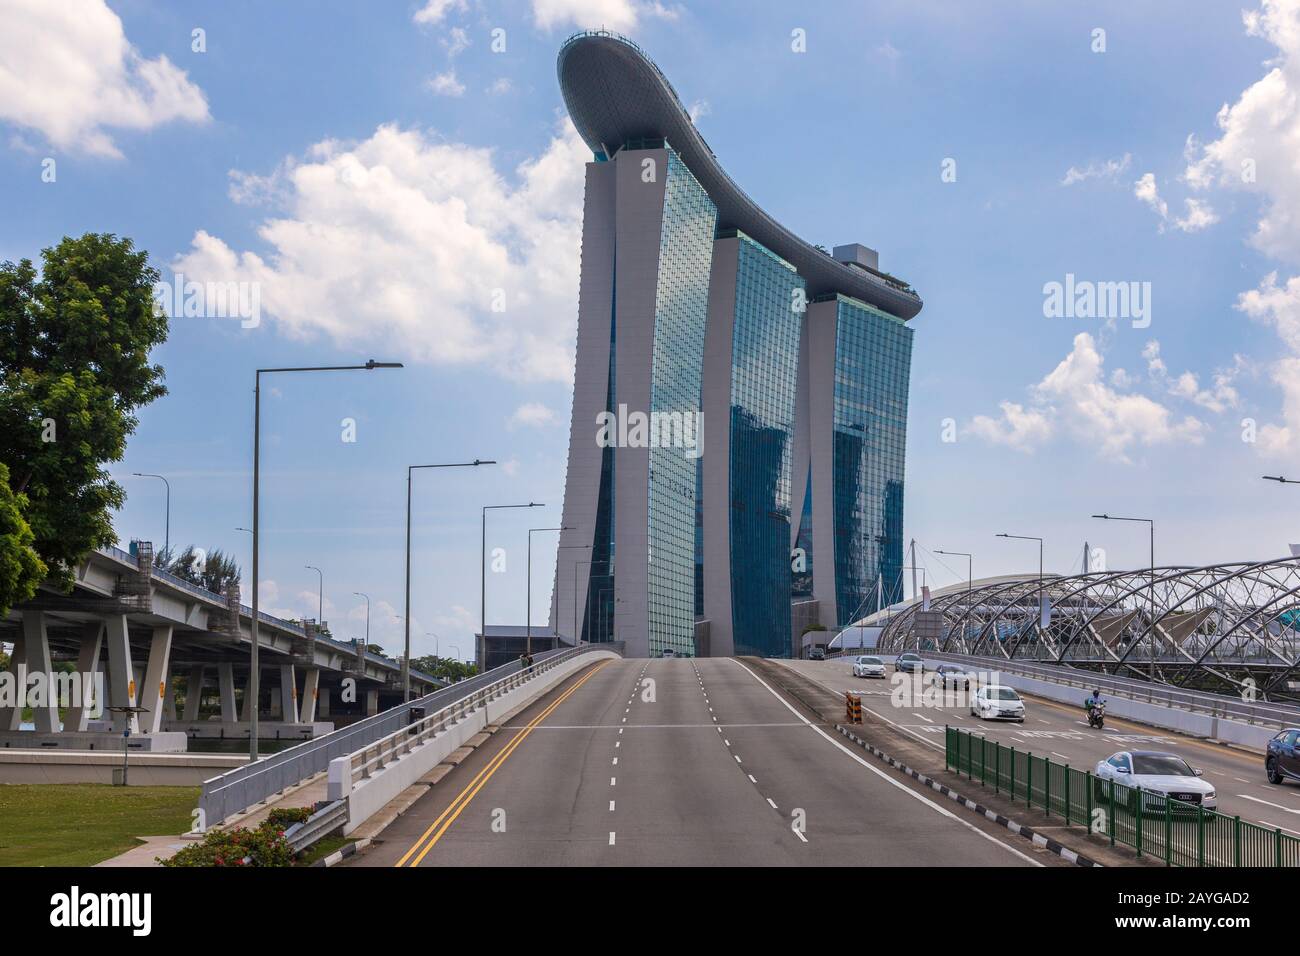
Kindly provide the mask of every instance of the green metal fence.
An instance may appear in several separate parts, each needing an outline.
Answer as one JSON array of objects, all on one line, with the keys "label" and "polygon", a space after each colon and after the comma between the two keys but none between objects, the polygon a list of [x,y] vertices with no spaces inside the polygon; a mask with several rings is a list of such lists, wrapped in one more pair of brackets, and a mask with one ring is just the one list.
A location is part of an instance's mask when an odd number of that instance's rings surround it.
[{"label": "green metal fence", "polygon": [[1078,825],[1111,842],[1133,848],[1139,856],[1149,855],[1171,866],[1236,866],[1269,867],[1300,866],[1300,839],[1275,828],[1270,829],[1185,802],[1097,778],[1091,772],[1078,770],[954,727],[946,727],[946,767],[1031,808],[1037,808],[1069,825]]}]

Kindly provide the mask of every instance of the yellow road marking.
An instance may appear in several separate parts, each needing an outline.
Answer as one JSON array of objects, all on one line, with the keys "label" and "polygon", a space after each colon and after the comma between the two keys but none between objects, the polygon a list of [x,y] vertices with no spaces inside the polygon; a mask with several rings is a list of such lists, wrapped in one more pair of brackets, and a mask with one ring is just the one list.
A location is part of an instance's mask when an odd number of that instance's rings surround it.
[{"label": "yellow road marking", "polygon": [[400,868],[408,862],[425,841],[430,840],[409,865],[417,866],[469,803],[521,742],[561,704],[610,661],[604,661],[587,673],[532,721],[518,732],[510,741],[475,777],[439,815],[395,865]]}]

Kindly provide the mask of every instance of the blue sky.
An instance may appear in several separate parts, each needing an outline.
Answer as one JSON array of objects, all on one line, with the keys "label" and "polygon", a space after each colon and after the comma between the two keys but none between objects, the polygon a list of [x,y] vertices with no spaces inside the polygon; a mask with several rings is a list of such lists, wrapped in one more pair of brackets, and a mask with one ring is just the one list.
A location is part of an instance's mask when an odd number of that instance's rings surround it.
[{"label": "blue sky", "polygon": [[[934,549],[974,551],[976,576],[1034,568],[1033,543],[996,540],[995,531],[1046,536],[1048,570],[1076,568],[1086,538],[1117,568],[1146,562],[1143,529],[1090,520],[1095,511],[1156,517],[1159,561],[1196,563],[1278,557],[1299,537],[1291,488],[1259,481],[1260,474],[1300,473],[1300,279],[1300,106],[1300,1],[1147,4],[935,3],[687,3],[593,0],[172,4],[92,0],[56,4],[0,0],[8,28],[0,50],[0,226],[0,259],[32,258],[63,235],[112,230],[146,248],[167,277],[257,283],[261,322],[245,329],[237,318],[174,318],[170,340],[157,351],[171,394],[145,411],[125,459],[112,468],[130,494],[115,522],[120,537],[162,539],[162,484],[130,477],[156,471],[172,479],[172,542],[233,551],[248,572],[250,507],[253,368],[402,359],[403,371],[281,377],[264,392],[263,606],[277,613],[315,615],[316,564],[325,570],[326,618],[343,638],[364,630],[363,591],[372,595],[372,640],[400,648],[405,465],[492,457],[500,466],[417,476],[412,630],[416,653],[470,649],[478,614],[479,506],[535,499],[548,508],[492,514],[488,546],[506,548],[506,571],[488,575],[488,621],[523,621],[525,529],[559,524],[567,444],[584,149],[569,127],[555,77],[555,52],[572,30],[603,25],[631,34],[667,74],[725,167],[767,210],[813,243],[861,242],[879,249],[882,267],[910,280],[927,302],[915,324],[905,522],[938,586],[965,575],[964,563],[933,557]],[[1089,281],[1150,283],[1150,320],[1045,317],[1044,286],[1070,275]],[[533,619],[546,620],[554,536],[535,535]],[[356,442],[342,441],[344,419],[356,421]],[[792,50],[793,30],[805,31],[806,53]]]}]

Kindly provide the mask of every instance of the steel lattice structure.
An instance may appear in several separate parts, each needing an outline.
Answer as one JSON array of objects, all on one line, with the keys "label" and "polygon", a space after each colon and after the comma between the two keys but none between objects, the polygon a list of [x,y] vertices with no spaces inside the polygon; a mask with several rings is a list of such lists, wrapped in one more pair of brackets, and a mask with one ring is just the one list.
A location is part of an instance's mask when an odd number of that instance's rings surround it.
[{"label": "steel lattice structure", "polygon": [[1063,664],[1191,688],[1247,695],[1260,700],[1300,700],[1300,558],[1269,561],[1057,576],[1004,578],[965,589],[951,588],[933,598],[927,613],[918,601],[892,614],[881,612],[872,623],[885,623],[878,646],[887,652],[917,649]]}]

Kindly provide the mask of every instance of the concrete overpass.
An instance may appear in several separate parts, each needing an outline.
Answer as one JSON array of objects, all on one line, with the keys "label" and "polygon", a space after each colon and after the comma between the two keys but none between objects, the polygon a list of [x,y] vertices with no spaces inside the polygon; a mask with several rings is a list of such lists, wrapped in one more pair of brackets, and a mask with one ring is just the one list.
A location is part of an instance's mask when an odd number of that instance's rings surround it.
[{"label": "concrete overpass", "polygon": [[[13,643],[11,686],[26,686],[27,675],[50,673],[60,662],[74,662],[79,676],[103,675],[104,701],[74,700],[60,723],[57,701],[47,699],[33,709],[34,730],[20,730],[22,706],[0,707],[0,747],[101,749],[130,724],[133,749],[183,751],[188,737],[248,738],[251,702],[243,692],[248,683],[252,609],[240,603],[238,588],[219,595],[153,566],[151,544],[134,541],[131,552],[111,547],[92,552],[77,568],[75,586],[69,595],[47,586],[0,621],[0,641]],[[397,704],[402,698],[400,662],[369,652],[355,643],[333,639],[316,621],[290,622],[263,613],[259,617],[261,688],[259,737],[304,739]],[[412,671],[412,694],[422,695],[446,685],[444,681]],[[175,677],[183,676],[184,708],[177,710]],[[140,713],[103,713],[104,707],[143,707]],[[202,704],[213,689],[217,693],[207,709]]]}]

